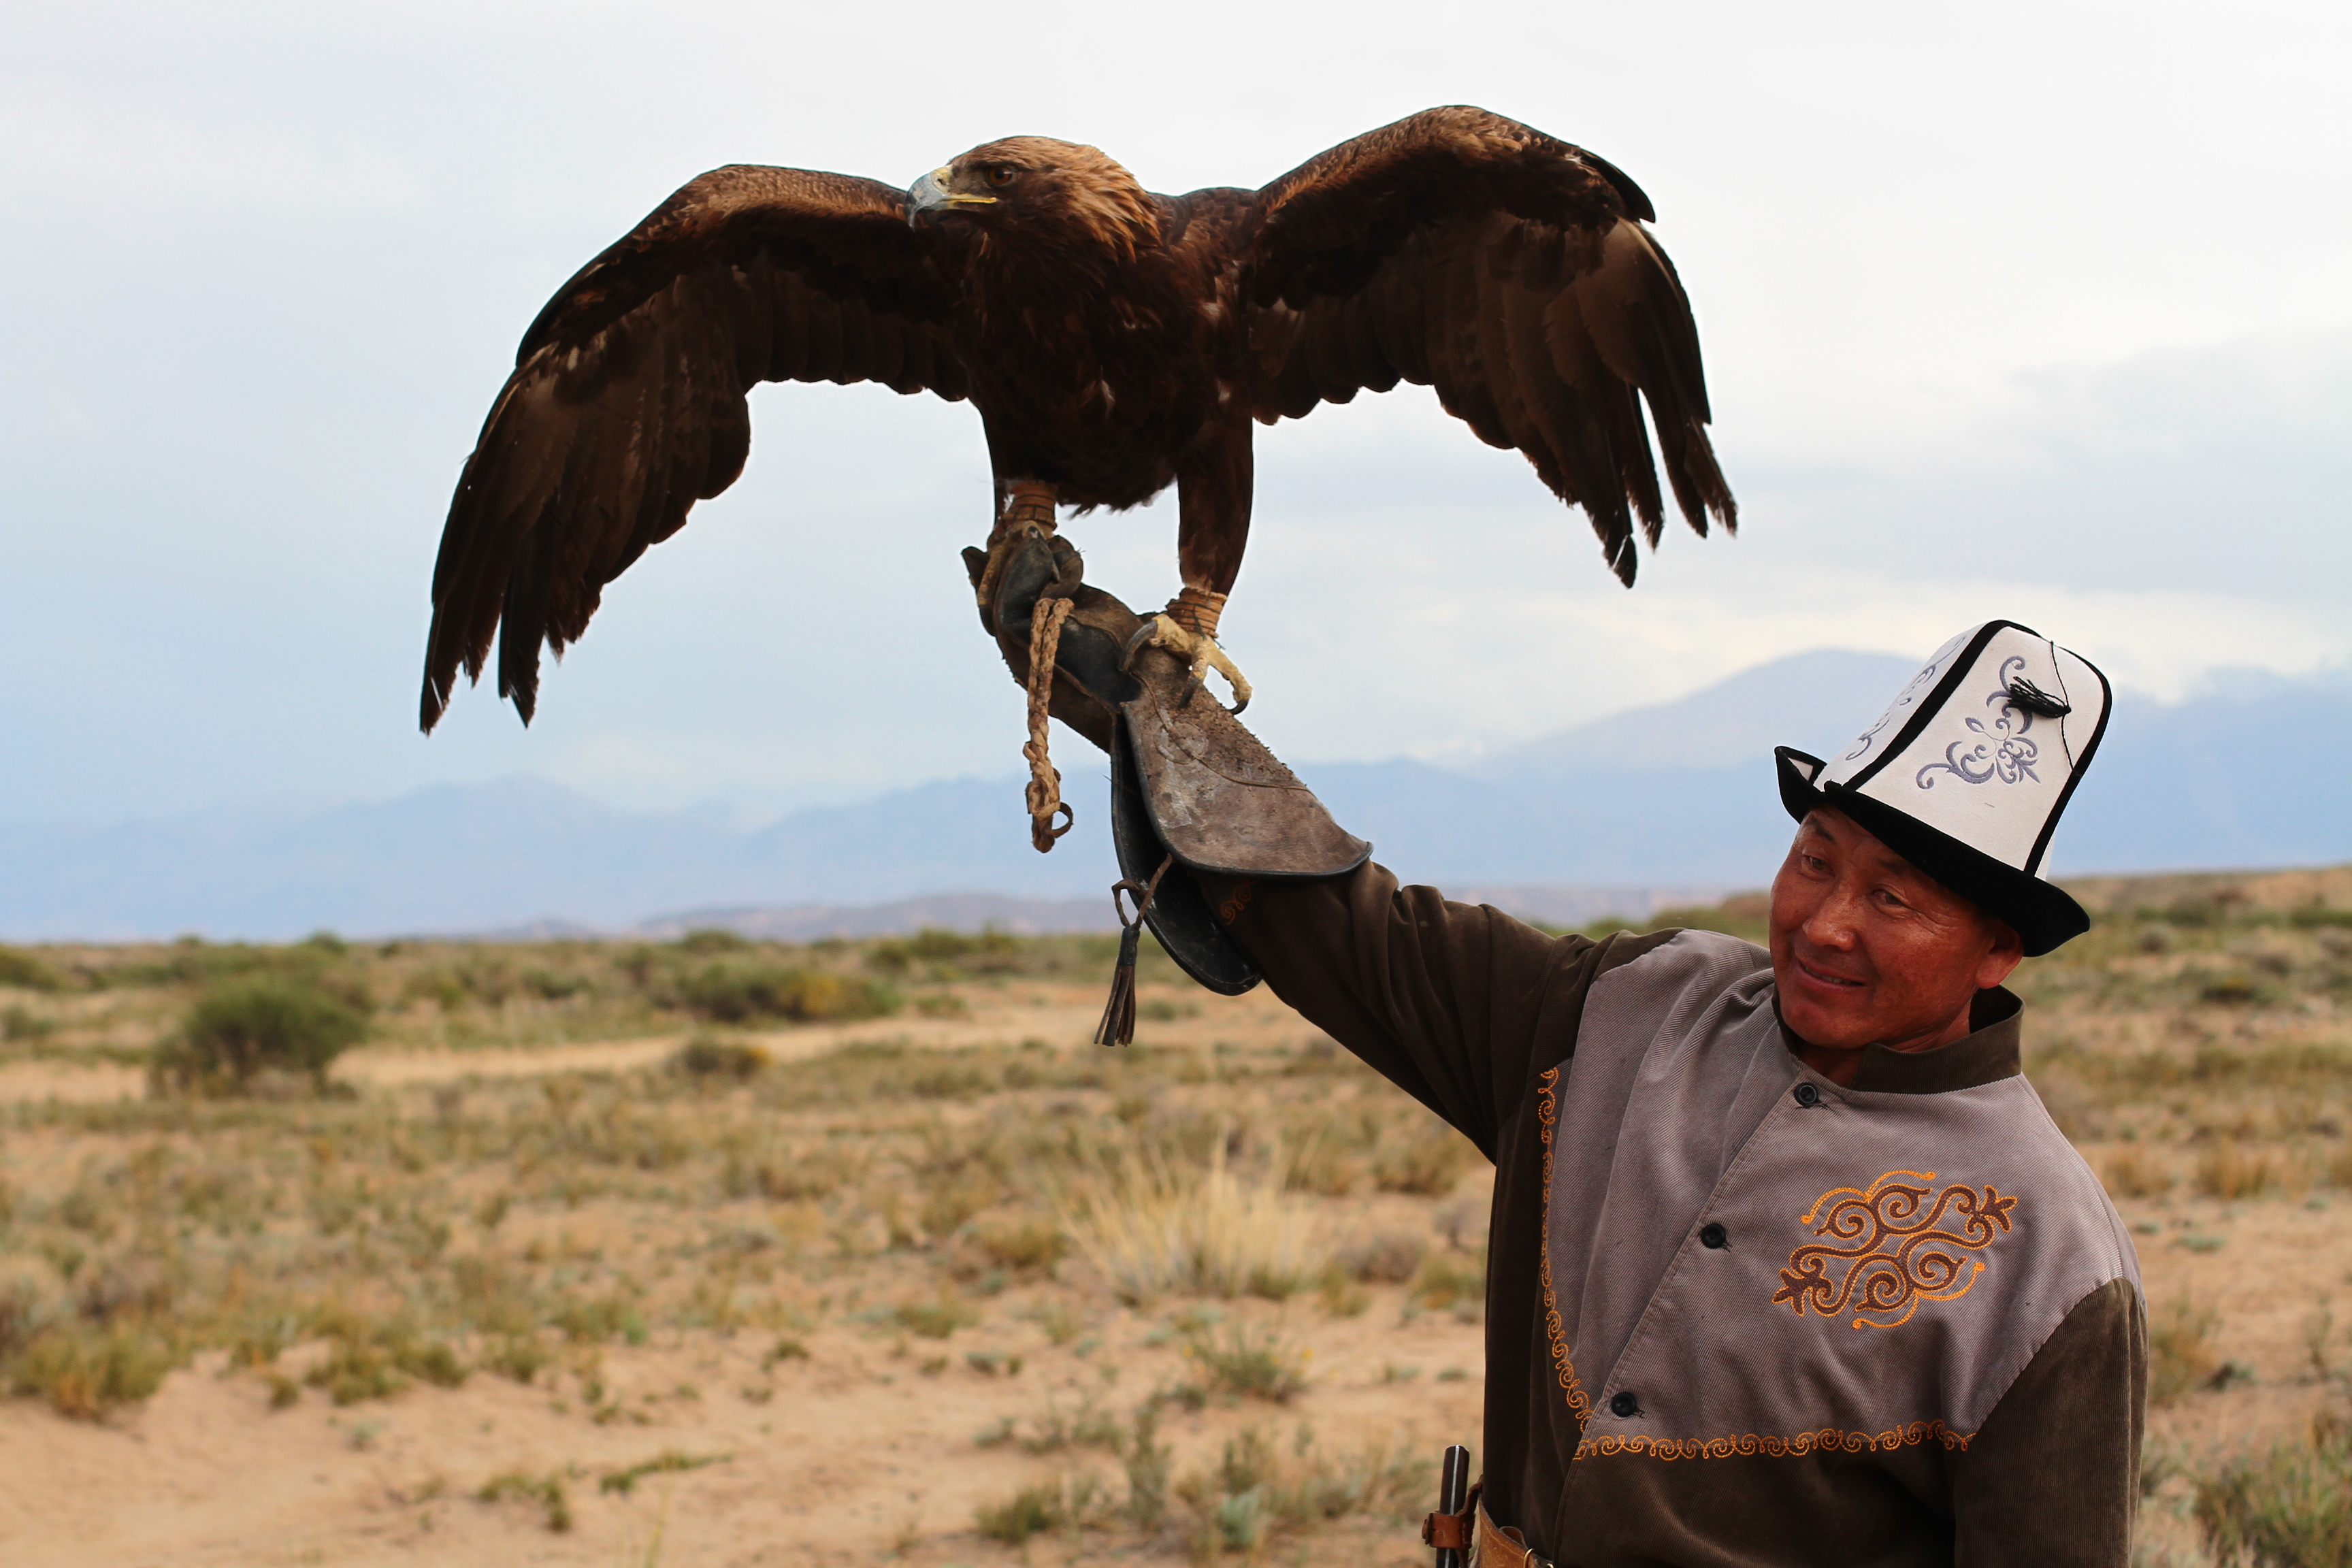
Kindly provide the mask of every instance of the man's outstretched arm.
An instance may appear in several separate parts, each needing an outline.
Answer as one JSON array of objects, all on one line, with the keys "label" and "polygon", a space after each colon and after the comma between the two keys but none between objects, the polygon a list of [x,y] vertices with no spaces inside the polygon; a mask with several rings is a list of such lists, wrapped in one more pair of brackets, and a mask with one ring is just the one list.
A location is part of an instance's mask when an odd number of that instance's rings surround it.
[{"label": "man's outstretched arm", "polygon": [[[1498,1130],[1516,1107],[1532,1071],[1567,1054],[1586,987],[1634,938],[1597,944],[1580,937],[1551,937],[1490,908],[1451,903],[1427,888],[1402,888],[1387,869],[1369,862],[1343,875],[1316,878],[1200,874],[1201,888],[1231,937],[1286,1003],[1468,1136],[1492,1158]],[[1069,597],[1074,606],[1063,626],[1051,699],[1052,714],[1107,751],[1122,705],[1142,696],[1145,680],[1171,678],[1175,664],[1151,649],[1136,658],[1137,636],[1148,624],[1114,597],[1081,584],[1079,559],[1064,540],[1040,540],[1007,559],[988,625],[1015,679],[1027,679],[1031,617],[1041,597]],[[1225,801],[1225,809],[1251,810],[1246,791]]]}]

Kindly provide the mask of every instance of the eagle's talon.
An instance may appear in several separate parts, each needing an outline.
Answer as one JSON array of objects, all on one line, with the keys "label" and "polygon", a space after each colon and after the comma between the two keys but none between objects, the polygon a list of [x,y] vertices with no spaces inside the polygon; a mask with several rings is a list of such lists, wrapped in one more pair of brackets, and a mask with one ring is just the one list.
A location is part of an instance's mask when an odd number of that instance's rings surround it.
[{"label": "eagle's talon", "polygon": [[1251,684],[1211,636],[1191,630],[1164,612],[1154,616],[1150,624],[1149,645],[1162,647],[1187,660],[1192,679],[1196,685],[1204,685],[1204,673],[1212,668],[1226,679],[1235,699],[1229,711],[1238,714],[1246,707],[1253,694]]}]

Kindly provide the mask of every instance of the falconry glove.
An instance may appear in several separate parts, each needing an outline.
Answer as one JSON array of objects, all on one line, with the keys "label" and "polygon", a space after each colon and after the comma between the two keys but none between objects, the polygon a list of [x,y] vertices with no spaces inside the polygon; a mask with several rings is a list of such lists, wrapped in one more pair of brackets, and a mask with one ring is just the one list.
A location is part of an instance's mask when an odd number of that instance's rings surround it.
[{"label": "falconry glove", "polygon": [[[1314,878],[1344,874],[1368,858],[1371,846],[1341,828],[1316,796],[1210,693],[1181,656],[1151,641],[1153,624],[1115,597],[1083,583],[1083,561],[1065,539],[1041,534],[1017,543],[998,563],[994,600],[981,612],[1015,679],[1029,682],[1033,619],[1049,600],[1069,599],[1055,656],[1049,711],[1108,752],[1111,769],[1111,827],[1124,888],[1135,893],[1145,923],[1181,968],[1212,991],[1234,995],[1255,985],[1259,974],[1225,934],[1193,878],[1168,874],[1177,869],[1235,878]],[[964,554],[976,586],[987,556],[975,549]]]}]

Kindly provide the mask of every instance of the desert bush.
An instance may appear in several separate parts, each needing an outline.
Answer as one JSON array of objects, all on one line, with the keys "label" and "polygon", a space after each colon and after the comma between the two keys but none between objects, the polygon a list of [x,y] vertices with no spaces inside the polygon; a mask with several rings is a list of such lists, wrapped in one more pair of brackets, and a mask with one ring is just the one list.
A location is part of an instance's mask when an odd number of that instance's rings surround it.
[{"label": "desert bush", "polygon": [[1406,1231],[1390,1230],[1352,1241],[1337,1252],[1335,1262],[1350,1279],[1370,1283],[1401,1284],[1412,1279],[1420,1268],[1428,1251],[1427,1243],[1421,1236]]},{"label": "desert bush", "polygon": [[1023,1488],[1006,1499],[979,1507],[975,1516],[976,1530],[983,1538],[1019,1547],[1034,1536],[1056,1531],[1072,1531],[1108,1525],[1116,1515],[1099,1477],[1089,1471],[1076,1471]]},{"label": "desert bush", "polygon": [[327,1303],[314,1316],[312,1328],[331,1341],[328,1354],[306,1374],[304,1381],[325,1391],[338,1406],[390,1397],[421,1380],[438,1387],[454,1388],[465,1383],[468,1371],[447,1342],[426,1338],[408,1318],[373,1319],[338,1303]]},{"label": "desert bush", "polygon": [[519,1469],[503,1472],[488,1479],[475,1495],[482,1501],[493,1504],[512,1497],[532,1502],[541,1508],[546,1528],[554,1533],[569,1532],[575,1521],[569,1504],[565,1476],[560,1471],[551,1471],[538,1477]]},{"label": "desert bush", "polygon": [[1410,1131],[1383,1140],[1373,1159],[1374,1182],[1381,1190],[1434,1197],[1449,1194],[1464,1174],[1479,1158],[1476,1149],[1462,1135],[1442,1122],[1430,1118]]},{"label": "desert bush", "polygon": [[1307,1351],[1286,1343],[1276,1330],[1255,1331],[1236,1323],[1221,1335],[1209,1329],[1200,1329],[1186,1336],[1183,1353],[1202,1370],[1207,1393],[1257,1398],[1277,1404],[1286,1403],[1306,1388]]},{"label": "desert bush", "polygon": [[1190,1544],[1196,1562],[1231,1553],[1261,1560],[1270,1544],[1352,1514],[1402,1519],[1435,1486],[1432,1467],[1403,1450],[1377,1442],[1351,1454],[1331,1455],[1323,1451],[1309,1430],[1301,1426],[1283,1451],[1264,1430],[1253,1426],[1226,1440],[1214,1468],[1187,1475],[1176,1483],[1174,1492],[1193,1510]]},{"label": "desert bush", "polygon": [[152,1072],[159,1087],[185,1092],[234,1093],[248,1090],[264,1074],[307,1076],[314,1088],[321,1087],[336,1058],[368,1035],[368,1018],[351,1000],[299,977],[259,975],[213,986],[192,1005],[176,1036],[157,1048]]},{"label": "desert bush", "polygon": [[729,1079],[738,1081],[746,1081],[771,1065],[773,1058],[764,1048],[746,1043],[698,1037],[688,1041],[670,1059],[673,1069],[695,1079]]},{"label": "desert bush", "polygon": [[753,950],[753,942],[740,933],[724,928],[699,928],[684,933],[673,945],[680,952],[700,957],[743,952]]},{"label": "desert bush", "polygon": [[677,988],[680,1000],[690,1009],[720,1023],[740,1023],[767,1018],[803,1023],[860,1019],[886,1016],[902,1005],[898,994],[885,984],[817,971],[758,963],[712,963],[682,978]]},{"label": "desert bush", "polygon": [[63,1305],[49,1270],[28,1259],[10,1258],[0,1275],[0,1365],[21,1352],[60,1314]]},{"label": "desert bush", "polygon": [[16,1394],[44,1396],[60,1415],[91,1421],[151,1396],[177,1360],[174,1348],[163,1335],[142,1324],[121,1323],[101,1327],[64,1321],[36,1335],[16,1358],[10,1374],[10,1387]]},{"label": "desert bush", "polygon": [[55,1020],[16,1004],[12,1004],[0,1011],[0,1043],[37,1042],[46,1038],[56,1030]]},{"label": "desert bush", "polygon": [[1434,1310],[1452,1309],[1459,1312],[1474,1312],[1483,1305],[1486,1270],[1483,1259],[1442,1253],[1426,1258],[1410,1283],[1407,1298],[1416,1304]]},{"label": "desert bush", "polygon": [[732,1456],[723,1454],[694,1456],[674,1449],[666,1449],[654,1458],[604,1473],[599,1479],[599,1492],[626,1497],[633,1493],[635,1483],[646,1475],[685,1472],[723,1462]]},{"label": "desert bush", "polygon": [[2215,1308],[2184,1296],[2169,1301],[2151,1318],[2148,1332],[2148,1399],[2158,1406],[2172,1405],[2187,1394],[2210,1384],[2223,1369],[2215,1342],[2221,1318]]},{"label": "desert bush", "polygon": [[635,1346],[646,1343],[650,1330],[638,1301],[631,1291],[617,1288],[597,1295],[570,1295],[558,1301],[547,1314],[547,1321],[576,1343],[594,1343],[619,1339]]},{"label": "desert bush", "polygon": [[2281,1443],[2264,1454],[2238,1459],[2197,1484],[2193,1511],[2205,1542],[2220,1563],[2251,1562],[2254,1568],[2335,1568],[2352,1562],[2352,1432],[2322,1422],[2306,1439]]},{"label": "desert bush", "polygon": [[[1028,1420],[1029,1432],[1016,1439],[1024,1452],[1040,1455],[1091,1447],[1114,1454],[1123,1453],[1127,1435],[1120,1422],[1101,1405],[1098,1394],[1085,1394],[1074,1408],[1066,1409],[1050,1395],[1043,1412]],[[1010,1436],[1013,1424],[1008,1420],[1005,1435]]]},{"label": "desert bush", "polygon": [[891,974],[905,974],[919,964],[965,969],[979,973],[1001,973],[1017,966],[1024,945],[1020,940],[992,927],[973,935],[935,928],[926,928],[908,938],[886,940],[876,943],[866,952],[866,962],[874,968]]},{"label": "desert bush", "polygon": [[1070,1241],[1060,1226],[1041,1219],[1021,1219],[982,1227],[973,1239],[985,1258],[1003,1268],[1050,1272],[1067,1253]]},{"label": "desert bush", "polygon": [[929,1300],[917,1299],[901,1301],[893,1310],[893,1320],[901,1327],[921,1337],[945,1340],[958,1330],[979,1323],[982,1315],[975,1306],[959,1295],[944,1291]]},{"label": "desert bush", "polygon": [[64,988],[64,976],[39,957],[15,947],[0,943],[0,985],[53,994]]}]

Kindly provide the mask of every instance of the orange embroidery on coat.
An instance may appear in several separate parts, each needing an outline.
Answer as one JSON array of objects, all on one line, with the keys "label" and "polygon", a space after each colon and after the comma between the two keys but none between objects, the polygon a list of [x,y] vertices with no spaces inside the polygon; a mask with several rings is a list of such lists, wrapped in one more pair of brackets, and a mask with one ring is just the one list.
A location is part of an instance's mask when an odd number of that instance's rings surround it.
[{"label": "orange embroidery on coat", "polygon": [[1933,1440],[1950,1451],[1966,1451],[1973,1435],[1954,1432],[1939,1420],[1913,1423],[1876,1434],[1826,1427],[1789,1436],[1748,1435],[1710,1438],[1659,1438],[1639,1436],[1607,1435],[1580,1442],[1573,1459],[1635,1453],[1662,1460],[1751,1457],[1802,1457],[1812,1454],[1887,1452]]},{"label": "orange embroidery on coat", "polygon": [[1542,1173],[1544,1197],[1539,1259],[1539,1274],[1548,1340],[1559,1384],[1565,1393],[1567,1405],[1580,1431],[1587,1420],[1591,1406],[1573,1365],[1554,1290],[1549,1245],[1554,1139],[1557,1117],[1557,1088],[1561,1068],[1557,1066],[1538,1075],[1538,1116],[1543,1150]]},{"label": "orange embroidery on coat", "polygon": [[[1793,1250],[1772,1302],[1787,1304],[1801,1318],[1808,1306],[1826,1320],[1852,1307],[1853,1328],[1898,1326],[1908,1321],[1922,1301],[1952,1300],[1966,1294],[1988,1265],[1963,1255],[1986,1248],[1999,1234],[2010,1232],[2018,1198],[1958,1183],[1935,1194],[1935,1173],[1897,1171],[1885,1173],[1865,1190],[1841,1186],[1822,1194],[1800,1220],[1832,1241],[1802,1245]],[[1844,1272],[1833,1279],[1829,1270],[1842,1265]]]},{"label": "orange embroidery on coat", "polygon": [[1220,907],[1218,912],[1222,923],[1229,926],[1238,920],[1250,902],[1255,891],[1255,879],[1240,881]]}]

